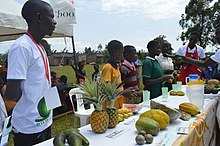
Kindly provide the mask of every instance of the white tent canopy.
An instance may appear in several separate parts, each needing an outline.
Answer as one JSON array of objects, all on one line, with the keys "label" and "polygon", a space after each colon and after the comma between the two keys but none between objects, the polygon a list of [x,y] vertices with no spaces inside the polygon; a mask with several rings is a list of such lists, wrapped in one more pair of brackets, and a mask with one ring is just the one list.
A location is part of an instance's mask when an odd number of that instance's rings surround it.
[{"label": "white tent canopy", "polygon": [[[0,41],[4,41],[16,39],[19,36],[27,31],[27,25],[24,19],[22,18],[21,13],[22,5],[14,0],[6,0],[3,2],[1,2],[0,9]],[[71,1],[65,0],[45,0],[51,4],[54,10],[55,14],[55,19],[57,23],[56,29],[52,37],[61,37],[65,35],[68,36],[72,36],[73,34],[73,24],[75,24],[75,10],[73,5]],[[67,17],[69,13],[70,17]],[[65,16],[66,17],[61,17],[61,16]]]}]

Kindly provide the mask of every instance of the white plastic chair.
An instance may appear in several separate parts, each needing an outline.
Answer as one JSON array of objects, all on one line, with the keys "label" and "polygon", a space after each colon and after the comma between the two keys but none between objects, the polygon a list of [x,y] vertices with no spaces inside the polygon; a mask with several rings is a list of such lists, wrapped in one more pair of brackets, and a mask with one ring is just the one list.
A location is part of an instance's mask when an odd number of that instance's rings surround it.
[{"label": "white plastic chair", "polygon": [[81,88],[74,88],[70,90],[69,93],[70,100],[73,108],[73,112],[74,110],[75,112],[75,116],[79,117],[80,119],[80,127],[84,126],[88,124],[88,119],[92,113],[95,109],[93,104],[90,104],[90,109],[86,109],[84,108],[83,99],[79,99],[82,98],[82,94],[74,94],[76,95],[77,109],[77,111],[75,111],[73,102],[72,95],[75,95],[70,92],[74,92],[72,91],[77,92],[75,91],[79,92],[83,92],[83,91],[79,89]]}]

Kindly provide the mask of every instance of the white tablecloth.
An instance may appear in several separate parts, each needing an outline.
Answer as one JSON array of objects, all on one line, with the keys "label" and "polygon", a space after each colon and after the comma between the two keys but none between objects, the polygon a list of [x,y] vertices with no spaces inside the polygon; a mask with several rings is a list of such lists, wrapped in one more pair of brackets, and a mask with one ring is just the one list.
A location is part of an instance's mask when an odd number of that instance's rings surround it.
[{"label": "white tablecloth", "polygon": [[[118,124],[115,129],[107,129],[105,133],[103,134],[97,134],[92,131],[90,125],[89,125],[79,128],[80,132],[90,141],[90,145],[93,146],[132,146],[136,145],[135,138],[137,134],[137,131],[135,127],[135,121],[139,118],[139,114],[136,115],[132,116],[127,119],[126,118],[124,122]],[[151,146],[171,146],[176,139],[181,135],[177,134],[176,129],[179,127],[186,127],[190,125],[195,119],[195,116],[188,121],[184,121],[179,119],[169,124],[165,130],[161,130],[157,136],[154,136],[154,140],[152,144],[148,145]],[[168,98],[168,102],[162,102],[162,98],[161,96],[152,100],[159,102],[160,102],[171,107],[179,108],[178,107],[178,105],[183,102],[188,100],[186,96],[169,96]],[[120,130],[124,131],[119,136],[112,139],[105,136],[117,131],[122,131]],[[37,145],[35,146],[53,146],[52,142],[53,138],[49,140],[48,140]],[[145,105],[139,113],[141,113],[149,109],[149,107]],[[204,108],[211,100],[209,99],[205,99],[205,104]],[[183,88],[183,91],[185,91],[185,88]],[[128,123],[131,122],[130,124],[125,124]]]}]

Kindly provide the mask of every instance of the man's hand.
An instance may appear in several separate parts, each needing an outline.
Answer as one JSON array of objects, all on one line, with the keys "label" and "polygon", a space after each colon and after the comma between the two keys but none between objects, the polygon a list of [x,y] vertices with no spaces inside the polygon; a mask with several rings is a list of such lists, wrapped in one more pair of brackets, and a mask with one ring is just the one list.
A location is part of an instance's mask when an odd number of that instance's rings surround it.
[{"label": "man's hand", "polygon": [[175,55],[176,60],[183,60],[187,57],[179,55]]},{"label": "man's hand", "polygon": [[136,91],[131,88],[133,87],[126,89],[126,93],[125,91],[123,95],[124,96],[128,98],[138,97],[137,96]]},{"label": "man's hand", "polygon": [[164,81],[169,81],[169,80],[174,78],[173,75],[164,75],[163,78]]}]

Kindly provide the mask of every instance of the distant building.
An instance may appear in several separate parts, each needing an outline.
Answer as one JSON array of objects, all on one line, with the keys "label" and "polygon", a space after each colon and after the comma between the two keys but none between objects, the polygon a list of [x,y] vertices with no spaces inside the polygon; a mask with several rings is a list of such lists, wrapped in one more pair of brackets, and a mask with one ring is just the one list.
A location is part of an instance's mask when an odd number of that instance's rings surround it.
[{"label": "distant building", "polygon": [[[74,62],[73,55],[74,57],[73,53],[66,53],[58,52],[60,53],[55,53],[51,54],[48,58],[49,58],[49,61],[51,66],[66,65],[71,65],[71,64],[73,60],[73,64]],[[102,63],[104,61],[103,58],[103,54],[99,53],[98,54],[90,55],[88,55],[76,54],[77,58],[76,57],[76,62],[84,60],[86,64],[93,63],[91,62]]]},{"label": "distant building", "polygon": [[89,64],[93,62],[98,63],[103,63],[104,62],[103,55],[102,53],[98,53],[96,54],[90,55],[86,55],[86,63]]}]

